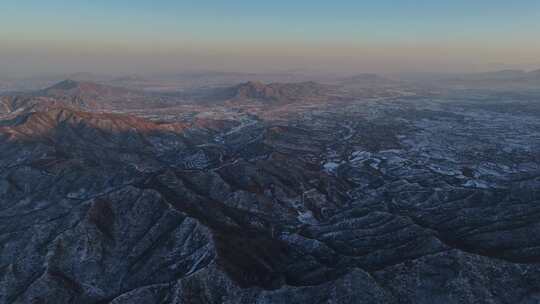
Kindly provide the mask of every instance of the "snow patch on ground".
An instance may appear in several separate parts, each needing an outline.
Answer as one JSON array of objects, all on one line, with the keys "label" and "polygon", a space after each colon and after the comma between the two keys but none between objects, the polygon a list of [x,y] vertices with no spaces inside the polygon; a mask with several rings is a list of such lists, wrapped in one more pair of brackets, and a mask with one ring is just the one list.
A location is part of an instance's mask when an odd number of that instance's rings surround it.
[{"label": "snow patch on ground", "polygon": [[339,163],[333,162],[328,162],[323,165],[324,171],[331,174],[335,174],[337,170],[340,165]]}]

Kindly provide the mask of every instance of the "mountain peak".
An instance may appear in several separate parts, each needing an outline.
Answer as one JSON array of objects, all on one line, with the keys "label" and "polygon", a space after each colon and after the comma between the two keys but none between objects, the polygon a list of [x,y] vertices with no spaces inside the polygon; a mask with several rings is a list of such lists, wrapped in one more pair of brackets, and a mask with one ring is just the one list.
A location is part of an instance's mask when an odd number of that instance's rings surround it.
[{"label": "mountain peak", "polygon": [[133,92],[125,88],[100,84],[93,82],[81,82],[70,79],[67,79],[43,90],[42,92],[45,96],[54,97],[63,97],[61,98],[70,97],[77,97],[87,101],[103,100],[110,99],[118,99],[123,98]]},{"label": "mountain peak", "polygon": [[66,79],[52,86],[45,89],[44,91],[46,95],[84,95],[102,95],[109,92],[113,89],[120,90],[120,88],[115,88],[91,82],[81,82],[70,79]]},{"label": "mountain peak", "polygon": [[307,98],[326,96],[329,91],[329,86],[310,81],[311,82],[287,83],[275,83],[265,84],[259,81],[248,81],[250,82],[240,84],[234,88],[234,100],[249,100],[272,101],[283,101],[287,102],[299,100],[303,100]]},{"label": "mountain peak", "polygon": [[80,82],[75,81],[70,79],[66,79],[47,88],[46,91],[51,90],[70,90],[76,88],[80,86]]}]

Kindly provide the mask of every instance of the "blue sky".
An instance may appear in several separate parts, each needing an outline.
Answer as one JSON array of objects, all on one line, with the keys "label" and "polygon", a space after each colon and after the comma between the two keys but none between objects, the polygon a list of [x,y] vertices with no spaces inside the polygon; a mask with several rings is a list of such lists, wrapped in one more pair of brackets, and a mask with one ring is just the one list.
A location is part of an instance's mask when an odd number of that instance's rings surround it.
[{"label": "blue sky", "polygon": [[166,37],[170,35],[195,36],[202,40],[229,39],[237,40],[256,39],[261,35],[267,35],[269,39],[281,40],[294,39],[323,41],[364,39],[368,41],[416,39],[439,41],[445,35],[467,38],[492,39],[503,33],[527,37],[540,34],[540,1],[526,0],[507,1],[495,0],[451,0],[426,0],[364,1],[360,0],[316,1],[299,0],[293,1],[278,0],[268,1],[237,1],[213,0],[183,1],[161,0],[154,1],[98,0],[91,1],[43,0],[3,0],[0,26],[12,35],[21,34],[32,36],[46,33],[52,39],[84,34],[107,37],[118,35],[126,35],[132,37],[149,32]]},{"label": "blue sky", "polygon": [[[366,1],[338,0],[334,1],[280,0],[267,1],[223,0],[174,1],[170,0],[140,1],[114,0],[75,1],[59,0],[3,0],[0,12],[0,39],[12,52],[27,51],[35,53],[42,50],[48,54],[61,51],[83,49],[88,53],[121,52],[127,49],[150,53],[158,51],[166,53],[188,48],[191,52],[219,54],[241,53],[258,44],[270,55],[278,58],[279,52],[272,53],[270,49],[293,49],[299,52],[305,49],[319,48],[324,56],[323,47],[337,49],[327,55],[349,48],[372,50],[393,48],[397,53],[401,49],[422,48],[426,51],[448,47],[459,49],[460,57],[466,57],[467,48],[471,50],[471,61],[479,56],[481,47],[499,50],[500,54],[489,59],[520,62],[540,59],[522,51],[529,49],[540,49],[540,1],[526,0],[504,1],[488,0],[393,0]],[[3,55],[0,50],[0,65]]]}]

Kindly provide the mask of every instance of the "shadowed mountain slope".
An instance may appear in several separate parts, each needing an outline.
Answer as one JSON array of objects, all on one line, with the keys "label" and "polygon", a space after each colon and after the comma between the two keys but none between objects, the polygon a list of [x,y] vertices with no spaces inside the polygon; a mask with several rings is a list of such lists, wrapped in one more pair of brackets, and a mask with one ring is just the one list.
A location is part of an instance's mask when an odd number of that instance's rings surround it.
[{"label": "shadowed mountain slope", "polygon": [[[398,102],[379,99],[371,102],[363,100],[334,107],[315,102],[292,120],[267,120],[231,107],[216,114],[220,107],[191,115],[182,124],[174,117],[163,124],[133,115],[91,112],[65,107],[36,107],[0,121],[0,303],[75,303],[80,304],[169,303],[233,304],[240,303],[391,303],[536,303],[540,284],[540,168],[538,131],[540,127],[537,112],[499,111],[496,105],[403,99]],[[302,95],[303,90],[253,83],[235,93],[243,98],[278,98]],[[69,82],[54,90],[75,90]],[[163,118],[171,116],[172,109],[161,112]]]}]

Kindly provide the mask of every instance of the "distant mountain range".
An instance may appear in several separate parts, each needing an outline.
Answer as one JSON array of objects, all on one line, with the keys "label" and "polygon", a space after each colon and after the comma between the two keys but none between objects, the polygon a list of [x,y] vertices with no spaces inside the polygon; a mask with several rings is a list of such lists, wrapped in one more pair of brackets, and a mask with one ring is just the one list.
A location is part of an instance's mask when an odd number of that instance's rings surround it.
[{"label": "distant mountain range", "polygon": [[251,103],[255,102],[267,105],[278,105],[302,102],[307,101],[324,101],[336,96],[337,87],[332,85],[323,84],[311,81],[305,82],[281,83],[270,83],[266,84],[259,81],[251,81],[232,86],[203,90],[198,94],[192,94],[197,99],[204,103],[207,102],[214,103],[225,102],[238,104],[239,103]]},{"label": "distant mountain range", "polygon": [[331,86],[313,82],[289,83],[277,83],[265,84],[261,82],[253,81],[234,86],[231,90],[233,100],[245,101],[248,100],[256,100],[264,102],[289,102],[300,101],[308,98],[319,98],[327,96],[330,94],[333,88]]},{"label": "distant mountain range", "polygon": [[96,108],[111,106],[110,102],[119,102],[128,101],[135,98],[141,98],[144,94],[143,92],[112,86],[94,83],[95,82],[80,82],[67,79],[41,91],[37,92],[37,95],[41,95],[58,98],[71,100],[75,99],[80,101],[89,107]]},{"label": "distant mountain range", "polygon": [[88,110],[115,109],[127,109],[135,107],[154,106],[158,106],[160,99],[158,95],[141,91],[115,86],[111,86],[88,81],[78,81],[67,79],[46,88],[35,91],[6,95],[0,99],[0,113],[7,113],[15,111],[19,109],[32,110],[42,110],[46,108],[53,107],[77,108]]},{"label": "distant mountain range", "polygon": [[506,90],[519,89],[536,90],[540,88],[540,70],[527,71],[511,69],[489,72],[462,74],[464,73],[454,74],[424,73],[407,75],[407,74],[400,75],[401,78],[419,84],[430,86],[471,89],[491,89]]},{"label": "distant mountain range", "polygon": [[469,74],[456,77],[457,79],[473,81],[484,80],[495,80],[518,81],[525,81],[536,80],[540,81],[540,68],[539,70],[529,71],[529,72],[521,70],[504,70],[492,72],[480,73]]}]

